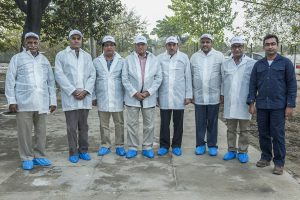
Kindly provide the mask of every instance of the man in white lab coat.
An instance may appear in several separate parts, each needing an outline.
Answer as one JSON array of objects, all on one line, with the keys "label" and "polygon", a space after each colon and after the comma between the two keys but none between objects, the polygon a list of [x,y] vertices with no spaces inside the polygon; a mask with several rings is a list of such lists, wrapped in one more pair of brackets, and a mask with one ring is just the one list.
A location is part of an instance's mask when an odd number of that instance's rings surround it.
[{"label": "man in white lab coat", "polygon": [[[158,92],[158,104],[160,108],[161,125],[160,130],[160,147],[158,151],[158,155],[162,156],[168,153],[170,146],[172,146],[172,153],[175,155],[180,156],[182,153],[181,147],[183,131],[183,123],[184,111],[185,105],[191,103],[192,97],[192,85],[190,65],[189,59],[187,55],[183,53],[178,50],[178,41],[177,37],[171,36],[167,38],[165,46],[167,51],[163,53],[158,56],[159,63],[162,70],[163,80]],[[174,131],[173,135],[172,144],[170,144],[170,121],[173,112],[173,123]]]},{"label": "man in white lab coat", "polygon": [[203,155],[206,151],[205,133],[207,136],[207,144],[209,151],[209,156],[216,156],[218,152],[217,140],[218,132],[218,116],[220,99],[221,83],[221,65],[224,59],[224,57],[222,53],[213,49],[213,39],[212,35],[208,34],[203,34],[200,38],[200,44],[201,50],[193,54],[190,60],[191,64],[192,77],[193,83],[193,101],[195,105],[196,131],[196,146],[195,155]]},{"label": "man in white lab coat", "polygon": [[[248,111],[247,98],[249,90],[249,85],[251,72],[254,65],[255,61],[244,54],[244,46],[245,42],[244,39],[239,36],[231,38],[231,52],[232,54],[230,58],[223,62],[222,67],[222,92],[221,92],[224,97],[224,118],[226,119],[227,129],[227,134],[228,152],[224,155],[223,160],[232,160],[237,156],[239,161],[242,163],[247,163],[249,158],[247,153],[249,141],[248,140],[248,129],[251,116]],[[239,124],[239,130],[238,149],[236,148],[237,128]]]},{"label": "man in white lab coat", "polygon": [[[89,111],[92,107],[92,95],[94,87],[96,74],[92,59],[88,53],[81,49],[83,36],[81,32],[77,30],[72,30],[69,35],[70,46],[58,53],[55,60],[55,78],[61,89],[62,105],[63,110],[65,113],[67,128],[67,132],[69,147],[69,161],[73,163],[77,163],[79,159],[88,160],[92,159],[88,153],[88,125],[87,120]],[[77,139],[77,129],[78,131],[79,139]]]},{"label": "man in white lab coat", "polygon": [[154,124],[155,110],[157,95],[157,91],[161,83],[162,79],[161,69],[157,59],[153,54],[147,51],[147,39],[143,36],[137,36],[135,39],[135,51],[133,52],[126,58],[125,65],[122,72],[122,80],[125,90],[125,101],[127,112],[127,127],[128,135],[127,137],[129,150],[126,155],[127,158],[134,158],[137,154],[137,149],[139,145],[139,139],[138,135],[139,129],[139,113],[141,109],[143,119],[143,142],[142,146],[143,150],[142,153],[145,157],[152,158],[155,156],[152,148],[154,137]]},{"label": "man in white lab coat", "polygon": [[110,117],[112,116],[115,126],[115,138],[116,154],[120,156],[125,156],[126,153],[124,149],[124,119],[123,115],[124,105],[124,89],[122,83],[122,71],[124,64],[124,60],[116,51],[116,46],[115,39],[111,36],[105,36],[102,41],[103,53],[93,61],[96,71],[95,96],[93,102],[93,106],[97,105],[100,122],[101,144],[98,153],[99,157],[105,155],[111,152],[111,144],[109,126]]},{"label": "man in white lab coat", "polygon": [[[8,101],[10,112],[16,113],[17,127],[19,148],[19,152],[22,162],[22,168],[25,170],[31,170],[34,165],[45,166],[51,165],[51,161],[45,157],[46,133],[46,117],[47,113],[55,111],[57,105],[56,100],[55,82],[52,69],[50,64],[46,57],[39,52],[39,36],[32,32],[25,34],[24,49],[23,51],[13,56],[10,62],[6,76],[5,89],[5,94]],[[35,139],[32,145],[32,126],[34,126]]]}]

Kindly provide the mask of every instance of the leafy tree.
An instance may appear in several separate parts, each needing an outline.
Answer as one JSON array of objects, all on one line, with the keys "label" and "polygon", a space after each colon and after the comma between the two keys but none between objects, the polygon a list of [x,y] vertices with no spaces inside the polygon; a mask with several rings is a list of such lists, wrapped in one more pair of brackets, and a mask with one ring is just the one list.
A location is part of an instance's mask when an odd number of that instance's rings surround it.
[{"label": "leafy tree", "polygon": [[166,30],[172,28],[174,33],[182,34],[187,33],[190,35],[189,39],[190,43],[193,39],[198,39],[201,34],[206,33],[210,33],[214,35],[215,39],[215,43],[219,44],[223,43],[224,37],[224,30],[226,29],[231,30],[231,25],[237,13],[232,13],[231,4],[233,0],[201,0],[203,1],[195,0],[171,0],[172,4],[168,7],[174,12],[174,17],[167,17],[163,20],[159,22],[154,32],[161,36],[163,35],[167,36],[171,33]]},{"label": "leafy tree", "polygon": [[278,35],[283,42],[291,44],[296,44],[300,42],[300,5],[298,0],[292,0],[288,1],[284,0],[250,0],[248,1],[244,1],[245,17],[246,17],[245,28],[239,32],[241,32],[255,43],[261,45],[261,41],[264,36],[269,33],[273,33]]},{"label": "leafy tree", "polygon": [[112,20],[114,16],[119,14],[122,10],[122,6],[120,0],[53,0],[47,10],[42,27],[45,35],[47,35],[47,39],[54,42],[63,40],[67,35],[70,30],[74,29],[78,29],[84,33],[87,38],[92,37],[98,40],[104,35],[108,33]]},{"label": "leafy tree", "polygon": [[141,16],[136,15],[134,10],[127,11],[127,9],[123,9],[123,11],[118,15],[114,16],[113,20],[112,18],[111,26],[108,33],[113,36],[114,36],[117,44],[117,48],[119,52],[124,54],[125,55],[126,55],[132,50],[133,46],[133,41],[135,36],[140,34],[144,34],[146,31],[146,21],[142,19],[141,20]]},{"label": "leafy tree", "polygon": [[22,27],[22,23],[24,20],[25,14],[20,11],[22,10],[19,10],[15,2],[11,0],[0,0],[0,38],[5,38],[7,34],[7,30],[12,30],[21,29]]}]

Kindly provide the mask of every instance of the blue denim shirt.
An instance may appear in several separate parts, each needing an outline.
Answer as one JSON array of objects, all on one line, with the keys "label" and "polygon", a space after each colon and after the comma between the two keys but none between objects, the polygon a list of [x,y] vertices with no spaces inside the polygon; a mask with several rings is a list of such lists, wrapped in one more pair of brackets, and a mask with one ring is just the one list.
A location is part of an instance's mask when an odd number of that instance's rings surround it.
[{"label": "blue denim shirt", "polygon": [[259,60],[254,66],[251,75],[250,81],[249,92],[247,102],[248,104],[252,103],[256,101],[256,107],[259,109],[282,109],[288,107],[295,107],[295,104],[297,92],[297,86],[295,73],[293,63],[288,59],[278,54],[270,66],[266,58]]}]

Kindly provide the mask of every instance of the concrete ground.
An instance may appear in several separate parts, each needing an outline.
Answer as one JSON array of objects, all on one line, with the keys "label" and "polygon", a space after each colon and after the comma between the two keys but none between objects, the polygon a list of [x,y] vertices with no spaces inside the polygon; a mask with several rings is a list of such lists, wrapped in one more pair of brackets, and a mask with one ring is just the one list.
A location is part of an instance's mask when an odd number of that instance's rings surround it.
[{"label": "concrete ground", "polygon": [[[295,179],[286,171],[281,177],[272,174],[273,166],[262,169],[257,168],[255,164],[259,157],[259,152],[252,147],[249,148],[250,162],[246,164],[241,164],[236,160],[226,162],[221,159],[226,152],[226,126],[219,120],[219,153],[217,157],[211,157],[207,154],[199,157],[194,154],[195,138],[194,109],[190,105],[186,110],[185,115],[183,145],[183,154],[180,158],[171,154],[161,157],[156,156],[153,160],[145,158],[139,154],[136,158],[130,160],[116,156],[114,152],[104,157],[97,156],[97,152],[100,138],[98,116],[96,110],[92,110],[89,117],[90,133],[89,139],[92,161],[85,161],[81,160],[76,165],[68,162],[66,131],[64,115],[61,110],[48,117],[47,156],[52,160],[53,166],[44,168],[38,166],[31,171],[25,171],[21,169],[21,163],[19,159],[14,117],[0,117],[0,200],[11,200],[28,199],[32,200],[61,199],[99,199],[104,200],[157,199],[188,200],[221,199],[266,200],[270,199],[300,200],[300,181]],[[156,136],[159,131],[159,115],[157,111],[156,125]]]}]

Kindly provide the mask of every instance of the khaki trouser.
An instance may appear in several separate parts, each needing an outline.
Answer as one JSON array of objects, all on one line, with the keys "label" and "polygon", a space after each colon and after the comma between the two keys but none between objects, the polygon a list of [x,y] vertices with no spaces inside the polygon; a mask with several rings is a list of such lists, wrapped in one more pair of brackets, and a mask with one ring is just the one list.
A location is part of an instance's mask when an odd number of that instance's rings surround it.
[{"label": "khaki trouser", "polygon": [[145,108],[126,106],[127,110],[127,136],[128,148],[131,149],[137,149],[139,145],[139,139],[138,135],[139,129],[139,112],[141,109],[143,120],[143,141],[142,148],[147,150],[152,148],[154,139],[154,125],[155,107],[151,108]]},{"label": "khaki trouser", "polygon": [[[22,161],[27,160],[31,160],[34,158],[38,158],[45,157],[46,135],[46,114],[40,114],[37,112],[18,112],[16,115],[17,125],[18,137],[19,151],[20,157]],[[33,148],[32,144],[32,128],[34,125],[34,146]]]},{"label": "khaki trouser", "polygon": [[240,130],[238,142],[238,152],[243,153],[247,153],[248,149],[249,142],[248,135],[248,129],[250,122],[249,120],[230,119],[226,119],[227,129],[227,137],[228,147],[228,151],[237,151],[236,145],[237,131],[237,126],[239,123],[239,130]]},{"label": "khaki trouser", "polygon": [[101,142],[101,146],[103,147],[110,148],[112,144],[111,142],[110,135],[109,127],[110,117],[112,116],[115,126],[115,146],[118,147],[122,147],[124,144],[124,120],[123,111],[119,112],[106,112],[98,111],[98,113],[100,121],[100,126]]}]

